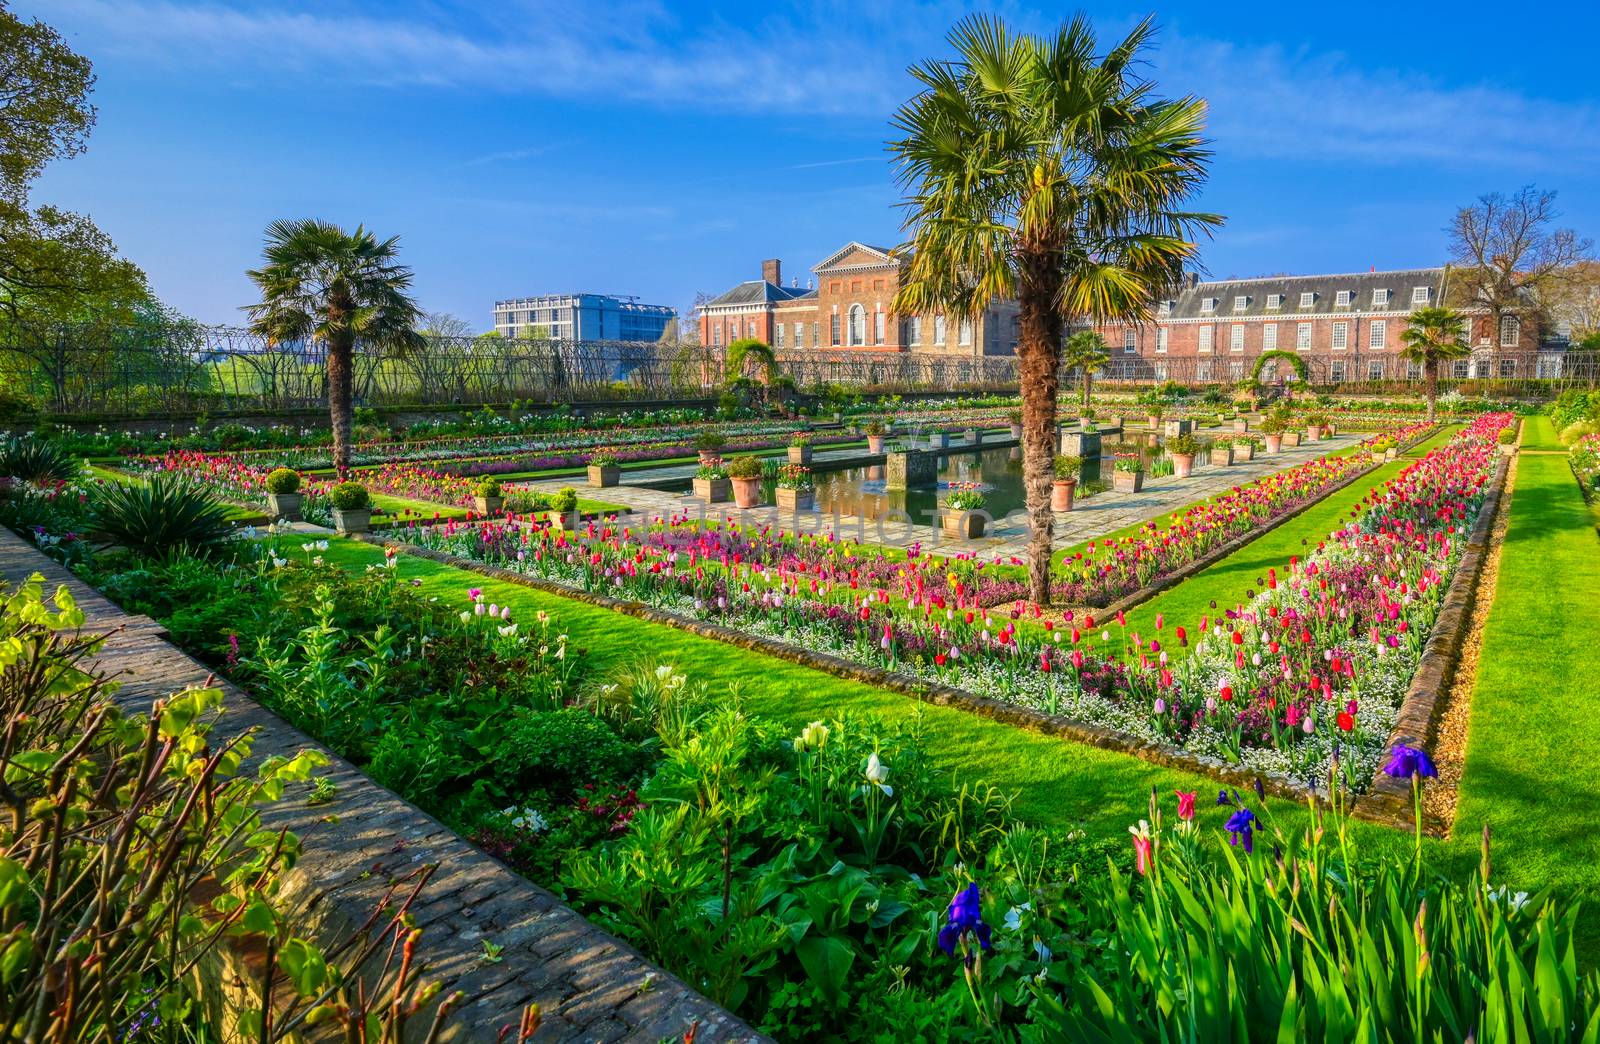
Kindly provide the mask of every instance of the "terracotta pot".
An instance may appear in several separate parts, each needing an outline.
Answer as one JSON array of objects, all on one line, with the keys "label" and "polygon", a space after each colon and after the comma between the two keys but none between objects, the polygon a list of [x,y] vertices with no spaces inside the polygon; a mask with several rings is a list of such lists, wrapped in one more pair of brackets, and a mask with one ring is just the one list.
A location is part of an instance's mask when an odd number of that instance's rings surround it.
[{"label": "terracotta pot", "polygon": [[1178,478],[1186,478],[1192,475],[1194,460],[1194,454],[1181,454],[1173,453],[1171,457],[1174,467],[1174,476]]},{"label": "terracotta pot", "polygon": [[787,451],[788,463],[800,465],[809,464],[812,459],[812,448],[808,445],[797,446],[791,445]]},{"label": "terracotta pot", "polygon": [[942,518],[942,527],[947,536],[962,539],[978,539],[984,535],[986,519],[979,511],[959,512],[947,509]]},{"label": "terracotta pot", "polygon": [[1113,488],[1120,492],[1141,492],[1144,479],[1144,473],[1113,470],[1112,475]]},{"label": "terracotta pot", "polygon": [[1058,479],[1052,482],[1052,492],[1051,507],[1053,512],[1067,512],[1072,510],[1074,501],[1075,490],[1077,479]]},{"label": "terracotta pot", "polygon": [[1323,436],[1323,428],[1315,425],[1307,425],[1305,436],[1308,441],[1319,441]]},{"label": "terracotta pot", "polygon": [[1276,454],[1281,452],[1283,440],[1283,435],[1279,433],[1277,434],[1268,434],[1264,436],[1266,453],[1271,454]]},{"label": "terracotta pot", "polygon": [[268,507],[268,515],[275,520],[289,522],[300,521],[302,517],[303,495],[299,493],[275,494],[269,493],[265,495]]},{"label": "terracotta pot", "polygon": [[614,465],[587,465],[587,480],[589,485],[595,487],[609,487],[618,485],[620,481],[620,466]]},{"label": "terracotta pot", "polygon": [[776,506],[782,511],[795,512],[812,510],[815,500],[815,489],[796,490],[779,487],[775,491]]},{"label": "terracotta pot", "polygon": [[733,499],[736,506],[742,509],[754,508],[761,505],[760,477],[742,478],[735,477],[730,479]]},{"label": "terracotta pot", "polygon": [[694,478],[693,483],[693,496],[708,503],[720,503],[727,502],[731,496],[731,482],[728,478],[708,479]]},{"label": "terracotta pot", "polygon": [[719,459],[719,451],[709,450],[698,450],[699,463],[706,464],[712,463]]},{"label": "terracotta pot", "polygon": [[1148,425],[1152,428],[1160,428],[1162,421],[1161,415],[1151,414],[1147,416]]},{"label": "terracotta pot", "polygon": [[1009,435],[1012,440],[1021,440],[1023,432],[1022,425],[1018,424],[1009,424]]},{"label": "terracotta pot", "polygon": [[881,435],[866,435],[868,454],[882,454],[884,451],[884,446],[885,436]]}]

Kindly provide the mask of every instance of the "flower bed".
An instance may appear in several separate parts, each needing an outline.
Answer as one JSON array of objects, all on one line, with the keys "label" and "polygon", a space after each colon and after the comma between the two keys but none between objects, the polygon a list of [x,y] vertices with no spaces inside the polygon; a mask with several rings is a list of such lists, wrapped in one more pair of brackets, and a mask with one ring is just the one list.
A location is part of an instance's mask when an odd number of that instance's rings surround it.
[{"label": "flower bed", "polygon": [[1571,466],[1587,499],[1593,501],[1600,493],[1600,434],[1591,434],[1580,438],[1572,447],[1569,453]]}]

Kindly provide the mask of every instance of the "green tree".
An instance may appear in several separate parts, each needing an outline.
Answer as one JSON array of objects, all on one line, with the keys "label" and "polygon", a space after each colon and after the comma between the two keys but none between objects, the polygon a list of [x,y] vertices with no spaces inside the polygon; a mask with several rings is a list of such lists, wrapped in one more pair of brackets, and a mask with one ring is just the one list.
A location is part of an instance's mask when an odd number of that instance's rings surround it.
[{"label": "green tree", "polygon": [[1067,338],[1063,347],[1061,366],[1068,371],[1076,367],[1081,370],[1082,406],[1086,411],[1090,407],[1093,373],[1111,360],[1106,343],[1099,333],[1092,330],[1082,330]]},{"label": "green tree", "polygon": [[1438,367],[1439,363],[1464,357],[1470,353],[1470,347],[1462,336],[1463,316],[1455,310],[1443,307],[1427,307],[1411,312],[1407,328],[1401,335],[1401,358],[1420,365],[1424,374],[1427,405],[1427,421],[1435,421]]},{"label": "green tree", "polygon": [[353,413],[352,380],[354,348],[358,342],[370,348],[405,352],[420,346],[422,339],[415,329],[420,313],[409,293],[412,281],[412,269],[398,263],[398,236],[381,241],[359,225],[352,233],[326,221],[310,219],[274,222],[267,227],[263,267],[246,273],[261,291],[261,303],[245,306],[253,330],[275,344],[287,341],[321,342],[325,349],[327,393],[334,444],[334,463],[341,479],[348,476]]},{"label": "green tree", "polygon": [[0,192],[18,201],[26,198],[29,184],[55,159],[69,158],[83,151],[97,115],[88,99],[95,80],[90,61],[72,51],[53,28],[37,20],[23,22],[0,4],[0,140]]},{"label": "green tree", "polygon": [[893,120],[904,136],[891,144],[908,198],[911,259],[894,303],[901,315],[943,311],[976,317],[994,298],[1015,298],[1019,306],[1018,362],[1023,402],[1023,471],[1032,533],[1029,554],[1030,596],[1047,605],[1054,516],[1049,507],[1064,326],[1144,319],[1158,295],[1179,282],[1185,263],[1196,254],[1195,235],[1220,223],[1220,218],[1180,209],[1204,180],[1210,154],[1202,134],[1205,105],[1199,98],[1159,99],[1138,72],[1153,26],[1147,18],[1101,56],[1089,20],[1079,14],[1049,37],[1013,34],[998,17],[972,16],[959,23],[949,36],[955,58],[923,62],[909,70],[922,89]]}]

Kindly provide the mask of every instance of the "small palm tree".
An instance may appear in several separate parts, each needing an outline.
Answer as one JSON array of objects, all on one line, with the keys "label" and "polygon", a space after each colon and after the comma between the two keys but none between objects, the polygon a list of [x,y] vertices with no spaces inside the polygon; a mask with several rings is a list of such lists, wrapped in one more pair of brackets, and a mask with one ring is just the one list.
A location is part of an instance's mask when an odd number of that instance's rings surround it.
[{"label": "small palm tree", "polygon": [[1210,155],[1201,133],[1206,105],[1197,98],[1159,100],[1138,72],[1152,27],[1148,18],[1102,55],[1090,24],[1081,14],[1047,37],[1014,35],[997,16],[970,16],[951,30],[952,59],[923,62],[909,70],[922,89],[894,117],[902,138],[891,143],[907,198],[910,260],[893,304],[900,314],[950,313],[977,317],[993,299],[1016,299],[1019,309],[1018,361],[1023,404],[1023,471],[1030,524],[1029,581],[1032,600],[1047,605],[1053,532],[1050,492],[1064,326],[1143,320],[1159,295],[1179,282],[1186,263],[1196,254],[1195,236],[1221,219],[1181,209],[1203,180]]},{"label": "small palm tree", "polygon": [[1068,337],[1063,348],[1061,364],[1064,369],[1080,368],[1082,381],[1082,407],[1086,411],[1090,405],[1093,374],[1111,359],[1106,343],[1100,334],[1092,330],[1083,330]]},{"label": "small palm tree", "polygon": [[1407,361],[1420,364],[1424,375],[1428,423],[1435,422],[1438,369],[1440,363],[1468,356],[1471,350],[1462,333],[1463,315],[1447,307],[1425,307],[1412,312],[1407,328],[1401,335],[1402,347],[1399,355]]},{"label": "small palm tree", "polygon": [[262,302],[245,307],[253,330],[273,343],[289,341],[321,342],[326,349],[327,389],[336,469],[341,479],[348,475],[353,414],[352,379],[354,348],[358,341],[371,347],[403,351],[416,347],[422,339],[415,329],[421,314],[409,294],[413,271],[396,262],[398,236],[382,241],[359,225],[352,233],[328,222],[310,219],[274,222],[267,227],[262,268],[246,272],[261,290]]}]

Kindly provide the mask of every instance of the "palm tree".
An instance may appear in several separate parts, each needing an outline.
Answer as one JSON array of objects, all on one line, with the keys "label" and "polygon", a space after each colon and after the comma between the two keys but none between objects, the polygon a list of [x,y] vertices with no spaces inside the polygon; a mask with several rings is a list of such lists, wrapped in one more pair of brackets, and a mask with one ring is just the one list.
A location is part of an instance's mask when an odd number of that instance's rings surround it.
[{"label": "palm tree", "polygon": [[1093,373],[1109,361],[1110,356],[1106,343],[1100,334],[1092,330],[1084,330],[1067,337],[1062,353],[1061,366],[1069,371],[1074,368],[1081,368],[1082,384],[1082,406],[1085,411],[1090,405]]},{"label": "palm tree", "polygon": [[246,272],[261,290],[261,303],[245,306],[253,331],[274,343],[289,341],[321,342],[326,349],[327,390],[333,438],[335,468],[342,479],[348,476],[353,412],[352,388],[353,352],[358,341],[370,347],[405,350],[419,345],[422,337],[414,330],[421,314],[409,294],[413,271],[396,262],[398,236],[382,241],[359,225],[352,233],[324,220],[275,221],[266,228],[262,268]]},{"label": "palm tree", "polygon": [[1436,402],[1438,367],[1440,363],[1468,356],[1471,350],[1462,333],[1464,317],[1455,310],[1445,307],[1425,307],[1411,313],[1408,326],[1401,336],[1402,345],[1400,356],[1407,361],[1420,364],[1424,375],[1427,404],[1427,421],[1432,424],[1436,418]]},{"label": "palm tree", "polygon": [[1157,296],[1176,284],[1196,250],[1195,237],[1221,219],[1180,209],[1203,181],[1210,155],[1201,133],[1206,105],[1197,98],[1156,99],[1151,84],[1136,74],[1153,27],[1148,18],[1102,56],[1087,18],[1079,14],[1048,38],[1013,34],[997,16],[971,16],[956,25],[949,38],[956,57],[920,63],[909,71],[922,88],[894,117],[902,138],[891,143],[907,198],[910,259],[893,307],[903,315],[943,311],[976,318],[992,299],[1015,299],[1019,305],[1019,371],[1023,402],[1024,481],[1032,534],[1029,555],[1030,594],[1036,603],[1048,604],[1053,518],[1049,506],[1063,327],[1144,319]]}]

